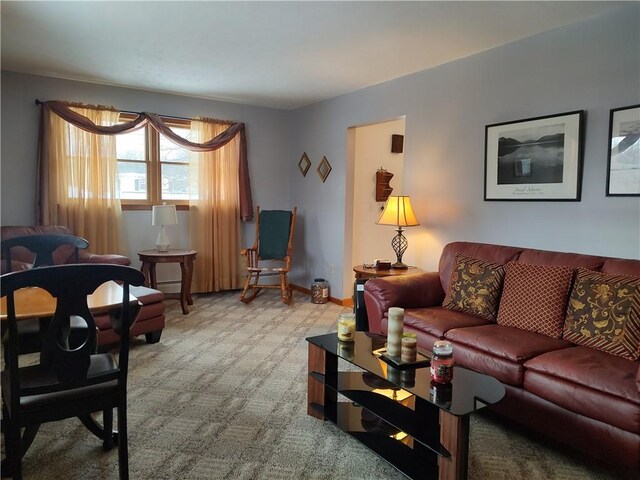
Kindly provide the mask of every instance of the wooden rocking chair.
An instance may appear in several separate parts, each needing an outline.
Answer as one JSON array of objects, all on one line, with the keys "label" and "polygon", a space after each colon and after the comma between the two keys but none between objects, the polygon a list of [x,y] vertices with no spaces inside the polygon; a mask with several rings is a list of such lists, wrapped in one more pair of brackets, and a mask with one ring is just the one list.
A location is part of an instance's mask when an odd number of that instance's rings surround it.
[{"label": "wooden rocking chair", "polygon": [[[253,247],[241,250],[241,255],[245,255],[247,262],[247,273],[244,288],[240,298],[243,303],[249,303],[258,295],[263,288],[281,289],[282,302],[289,305],[292,298],[292,289],[288,282],[287,275],[290,269],[291,255],[293,247],[293,236],[297,210],[296,206],[293,211],[273,210],[262,210],[257,206],[256,237]],[[261,277],[279,275],[280,279],[279,284],[258,284]],[[253,291],[247,296],[249,290]],[[266,266],[264,262],[269,262]]]}]

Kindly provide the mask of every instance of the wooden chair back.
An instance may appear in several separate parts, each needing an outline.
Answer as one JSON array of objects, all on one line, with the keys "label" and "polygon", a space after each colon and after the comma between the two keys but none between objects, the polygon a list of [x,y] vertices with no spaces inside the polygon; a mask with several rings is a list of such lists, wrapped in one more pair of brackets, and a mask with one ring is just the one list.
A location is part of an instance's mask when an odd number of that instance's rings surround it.
[{"label": "wooden chair back", "polygon": [[[103,449],[108,450],[118,445],[119,476],[121,480],[128,480],[128,454],[126,400],[130,334],[130,328],[138,311],[138,301],[130,302],[130,285],[141,286],[145,277],[140,271],[126,266],[106,264],[66,264],[12,272],[0,276],[0,297],[6,297],[6,318],[3,323],[8,323],[7,360],[1,374],[3,407],[3,422],[6,450],[6,469],[3,461],[3,475],[7,470],[15,480],[22,479],[22,457],[28,449],[42,423],[58,421],[67,418],[78,417],[86,427],[103,441]],[[20,289],[36,287],[49,293],[55,300],[55,312],[46,327],[39,364],[20,366],[18,360],[20,352],[16,306],[16,294]],[[103,307],[117,311],[110,315],[113,329],[121,336],[118,357],[111,353],[95,353],[96,337],[95,321],[86,298],[107,281],[114,281],[121,285],[122,298],[105,301]],[[70,345],[71,321],[79,318],[86,322],[85,336],[78,345]],[[118,410],[118,432],[112,432],[114,408]],[[92,414],[101,411],[103,416],[103,427],[98,424]]]},{"label": "wooden chair back", "polygon": [[[0,282],[0,296],[7,296],[8,366],[11,385],[11,402],[17,410],[21,396],[42,394],[114,380],[126,384],[129,349],[129,330],[138,306],[129,304],[130,285],[142,285],[144,278],[141,272],[131,267],[101,264],[79,264],[51,266],[9,273],[2,276]],[[45,340],[39,366],[19,368],[18,361],[19,352],[17,336],[17,322],[14,295],[18,289],[38,286],[56,299],[56,309],[44,336]],[[117,369],[94,377],[88,374],[92,356],[96,350],[96,335],[95,320],[88,306],[87,297],[95,291],[97,287],[110,280],[120,283],[122,287],[122,305],[118,314],[112,316],[116,332],[120,335],[120,349]],[[74,316],[82,318],[87,324],[87,338],[81,345],[70,347],[68,342],[70,318]],[[36,375],[40,381],[33,383],[24,376]]]},{"label": "wooden chair back", "polygon": [[14,237],[4,240],[0,243],[0,249],[5,262],[5,272],[12,272],[12,249],[17,248],[22,248],[31,252],[34,256],[32,268],[55,265],[53,254],[61,247],[66,246],[73,249],[73,257],[74,263],[78,262],[79,251],[88,248],[89,243],[86,239],[72,235],[58,234],[43,234],[39,235],[31,235]]}]

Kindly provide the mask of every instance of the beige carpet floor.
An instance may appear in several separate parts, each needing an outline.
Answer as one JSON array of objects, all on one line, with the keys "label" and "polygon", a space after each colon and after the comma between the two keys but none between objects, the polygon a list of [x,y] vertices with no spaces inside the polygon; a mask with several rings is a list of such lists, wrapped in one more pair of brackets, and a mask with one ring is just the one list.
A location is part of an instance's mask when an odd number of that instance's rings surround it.
[{"label": "beige carpet floor", "polygon": [[[129,381],[129,432],[130,474],[132,479],[403,479],[403,475],[335,426],[306,415],[307,336],[335,331],[336,319],[342,308],[332,304],[314,305],[302,294],[296,293],[291,307],[281,304],[275,292],[265,292],[250,305],[241,304],[238,292],[197,297],[190,315],[182,315],[177,301],[168,301],[167,325],[159,344],[149,345],[137,339],[132,348]],[[562,454],[480,415],[474,414],[471,419],[469,480],[608,479],[619,478],[605,468],[585,465],[577,458]],[[43,425],[23,463],[25,480],[72,479],[92,480],[117,478],[117,450],[103,452],[99,441],[74,419]]]}]

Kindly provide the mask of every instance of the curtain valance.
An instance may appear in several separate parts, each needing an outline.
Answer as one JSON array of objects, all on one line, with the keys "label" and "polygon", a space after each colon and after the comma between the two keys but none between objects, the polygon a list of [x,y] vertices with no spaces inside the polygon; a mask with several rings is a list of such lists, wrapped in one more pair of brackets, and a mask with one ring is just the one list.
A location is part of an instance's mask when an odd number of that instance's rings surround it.
[{"label": "curtain valance", "polygon": [[[128,122],[107,126],[96,125],[93,121],[69,108],[63,101],[46,101],[40,103],[42,108],[41,113],[43,119],[52,112],[71,124],[87,132],[103,135],[113,135],[132,132],[149,125],[175,144],[192,151],[199,152],[204,152],[216,150],[222,147],[232,140],[235,136],[239,134],[239,166],[238,177],[240,201],[240,216],[243,221],[250,221],[253,217],[253,209],[247,155],[245,128],[244,123],[232,123],[228,128],[218,135],[202,143],[192,142],[179,136],[156,114],[145,112],[138,114],[136,118]],[[41,121],[41,126],[46,122]]]}]

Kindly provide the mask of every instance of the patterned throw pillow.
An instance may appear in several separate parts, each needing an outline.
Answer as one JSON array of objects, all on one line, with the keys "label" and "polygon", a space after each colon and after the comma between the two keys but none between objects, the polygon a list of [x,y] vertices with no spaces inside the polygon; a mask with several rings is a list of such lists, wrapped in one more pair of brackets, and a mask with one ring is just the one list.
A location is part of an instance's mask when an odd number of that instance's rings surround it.
[{"label": "patterned throw pillow", "polygon": [[565,312],[573,275],[573,269],[565,266],[534,265],[510,262],[505,267],[505,275],[504,286],[498,314],[497,323],[543,334],[553,338],[560,338],[562,334]]},{"label": "patterned throw pillow", "polygon": [[504,274],[504,266],[460,254],[456,254],[456,259],[451,277],[449,290],[443,303],[444,307],[450,309],[472,314],[491,321],[495,321]]},{"label": "patterned throw pillow", "polygon": [[574,343],[598,349],[634,361],[640,359],[640,278],[596,272],[585,269],[579,269],[568,305],[563,334],[564,338]]}]

